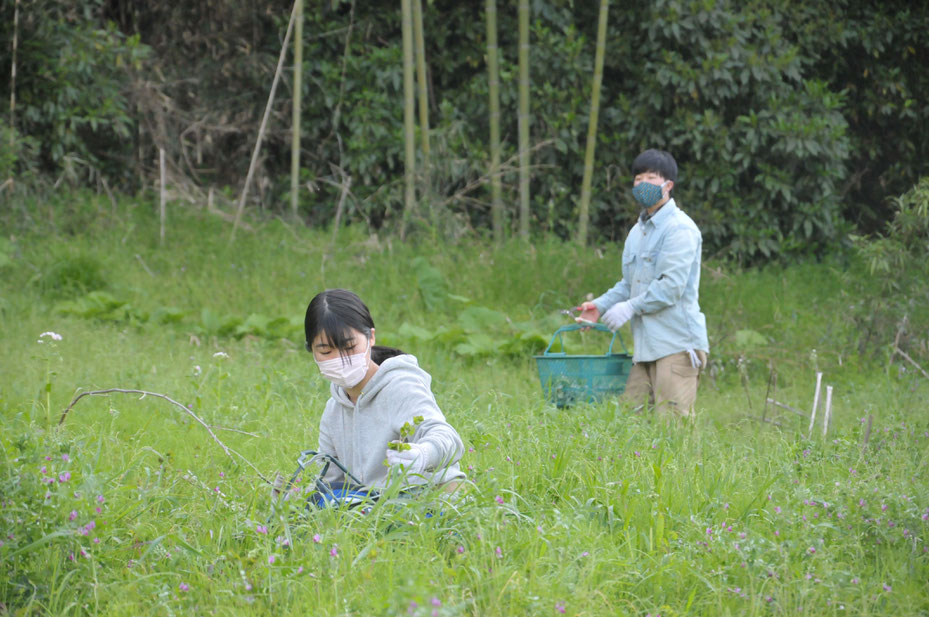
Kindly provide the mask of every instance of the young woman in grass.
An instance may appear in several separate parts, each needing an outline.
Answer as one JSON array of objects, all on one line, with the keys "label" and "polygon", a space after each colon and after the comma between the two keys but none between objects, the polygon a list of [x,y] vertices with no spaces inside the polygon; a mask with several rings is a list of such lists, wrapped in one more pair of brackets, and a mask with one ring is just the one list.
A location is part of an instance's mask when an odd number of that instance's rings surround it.
[{"label": "young woman in grass", "polygon": [[[368,308],[356,293],[341,288],[320,292],[309,304],[305,318],[306,347],[313,355],[322,376],[331,382],[331,393],[320,422],[318,452],[333,456],[367,488],[383,488],[398,474],[405,474],[404,485],[440,484],[449,489],[455,488],[466,477],[457,464],[463,453],[463,444],[456,430],[447,423],[430,388],[431,376],[420,368],[415,357],[396,349],[375,345],[375,327]],[[331,465],[324,479],[331,483],[344,482],[342,471]]]}]

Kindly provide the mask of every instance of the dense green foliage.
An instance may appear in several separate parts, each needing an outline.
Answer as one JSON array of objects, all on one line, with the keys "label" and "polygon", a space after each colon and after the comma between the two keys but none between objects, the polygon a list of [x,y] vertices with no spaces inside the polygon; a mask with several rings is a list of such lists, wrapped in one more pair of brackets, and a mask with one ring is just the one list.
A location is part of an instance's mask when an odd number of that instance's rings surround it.
[{"label": "dense green foliage", "polygon": [[[647,5],[615,7],[610,16],[591,212],[592,232],[601,240],[623,237],[636,212],[628,192],[630,160],[651,145],[673,151],[682,166],[676,196],[703,229],[708,252],[748,263],[830,251],[842,246],[852,225],[867,233],[878,230],[892,211],[886,197],[904,192],[929,170],[929,101],[929,77],[918,59],[929,55],[929,7],[924,3],[839,1],[802,3],[791,0],[660,0]],[[198,185],[241,186],[287,20],[290,3],[225,0],[171,5],[85,0],[67,10],[56,0],[24,0],[21,5],[17,133],[39,142],[42,168],[57,178],[66,164],[101,173],[128,188],[151,172],[156,144],[167,148],[174,181],[187,177]],[[348,218],[377,230],[396,225],[402,201],[403,150],[399,8],[393,3],[338,0],[308,4],[305,24],[302,217],[314,226],[331,223],[346,177],[351,177]],[[453,2],[426,2],[424,14],[432,114],[433,171],[418,218],[445,235],[489,229],[487,77],[483,1]],[[547,0],[532,4],[531,56],[533,169],[533,229],[566,237],[573,232],[582,173],[598,7],[594,4]],[[516,11],[499,9],[503,153],[508,219],[512,227],[516,201]],[[286,210],[290,73],[286,71],[265,142],[255,198],[272,211]],[[3,31],[0,66],[9,65],[9,29]],[[7,2],[0,15],[8,25],[13,3]],[[142,70],[128,70],[150,51]]]},{"label": "dense green foliage", "polygon": [[[555,240],[498,246],[483,242],[399,244],[353,236],[331,247],[327,233],[272,221],[228,244],[227,224],[208,213],[173,209],[165,246],[159,246],[158,222],[148,203],[76,194],[28,205],[40,223],[30,223],[11,211],[0,212],[0,346],[0,612],[14,614],[417,615],[676,615],[919,614],[929,611],[929,491],[923,477],[927,462],[929,382],[903,362],[857,351],[862,333],[847,307],[884,293],[863,262],[801,264],[782,270],[735,272],[708,260],[701,290],[710,332],[712,369],[702,383],[695,426],[670,428],[608,402],[561,411],[545,404],[529,347],[517,354],[473,353],[458,340],[421,335],[463,329],[466,343],[482,331],[498,344],[521,340],[516,324],[559,324],[558,310],[613,283],[620,253],[588,251]],[[379,340],[415,353],[432,377],[437,400],[467,444],[462,464],[475,484],[467,500],[449,505],[434,494],[405,505],[383,503],[365,517],[355,512],[273,515],[269,488],[257,475],[291,474],[299,450],[316,445],[318,418],[328,392],[292,326],[315,291],[336,285],[356,289],[373,309]],[[768,406],[767,415],[781,426],[757,423],[766,395],[809,412],[816,369],[835,390],[830,435],[806,435],[807,421]],[[155,397],[119,394],[83,398],[56,424],[76,392],[109,387],[135,388],[169,395],[187,411]],[[921,362],[928,362],[924,327],[905,346]],[[242,456],[227,455],[188,411],[211,426],[218,439]],[[901,200],[901,220],[922,207],[912,193]],[[603,345],[602,335],[592,332],[568,345]],[[922,241],[908,234],[898,242],[915,252]],[[767,386],[771,366],[779,373],[774,393]],[[925,258],[921,251],[903,262],[906,269]],[[912,318],[926,324],[926,304]]]}]

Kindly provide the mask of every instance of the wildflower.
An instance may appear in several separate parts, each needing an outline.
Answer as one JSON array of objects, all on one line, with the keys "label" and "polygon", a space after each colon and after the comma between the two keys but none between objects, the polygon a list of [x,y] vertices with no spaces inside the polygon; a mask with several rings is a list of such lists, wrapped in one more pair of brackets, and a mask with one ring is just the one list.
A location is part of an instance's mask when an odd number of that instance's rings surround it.
[{"label": "wildflower", "polygon": [[194,377],[195,376],[199,376],[202,374],[202,370],[200,366],[201,365],[194,365],[193,370]]},{"label": "wildflower", "polygon": [[430,602],[433,607],[440,607],[442,603],[441,602],[438,598],[434,596],[434,597],[431,598]]},{"label": "wildflower", "polygon": [[338,557],[338,549],[337,545],[333,545],[329,553],[331,557]]},{"label": "wildflower", "polygon": [[858,505],[860,506],[858,507],[864,507],[866,504],[865,500],[862,498],[863,499],[859,499]]},{"label": "wildflower", "polygon": [[882,503],[881,508],[881,510],[882,512],[887,510],[887,505]]},{"label": "wildflower", "polygon": [[256,532],[260,534],[267,534],[267,527],[264,525],[260,525],[260,524],[256,526]]},{"label": "wildflower", "polygon": [[641,454],[638,450],[634,451],[634,455],[637,457],[640,457],[641,455]]},{"label": "wildflower", "polygon": [[411,600],[408,608],[407,611],[412,616],[415,612],[416,608],[418,608],[418,604],[413,600]]},{"label": "wildflower", "polygon": [[566,605],[564,602],[560,601],[555,603],[555,610],[562,614],[566,612]]},{"label": "wildflower", "polygon": [[44,464],[40,469],[40,472],[44,475],[48,474],[47,473],[47,468]]},{"label": "wildflower", "polygon": [[502,550],[501,547],[497,546],[495,550],[496,557],[498,558],[502,558],[503,556]]},{"label": "wildflower", "polygon": [[809,546],[808,551],[810,554],[815,554],[816,550],[814,547],[810,547]]},{"label": "wildflower", "polygon": [[273,555],[269,555],[268,560],[268,564],[271,565],[275,563],[276,559],[275,555],[271,554]]},{"label": "wildflower", "polygon": [[98,503],[102,504],[103,502],[104,504],[104,499],[103,495],[98,495],[96,499]]},{"label": "wildflower", "polygon": [[303,571],[303,566],[299,566],[296,572],[297,574],[301,574]]},{"label": "wildflower", "polygon": [[886,592],[890,592],[892,591],[892,587],[889,585],[885,583],[882,586],[884,591]]},{"label": "wildflower", "polygon": [[69,521],[73,521],[77,518],[78,514],[76,510],[72,510],[69,515]]},{"label": "wildflower", "polygon": [[457,549],[457,551],[459,554],[463,554],[465,552],[465,548],[463,545],[459,545]]},{"label": "wildflower", "polygon": [[46,337],[51,339],[53,341],[61,341],[63,337],[59,334],[51,331],[47,331],[40,334],[37,342],[41,344],[45,342],[44,340]]},{"label": "wildflower", "polygon": [[589,552],[588,551],[584,551],[581,555],[581,557],[585,557],[589,556]]},{"label": "wildflower", "polygon": [[71,474],[69,471],[65,471],[60,474],[59,474],[58,482],[63,483],[69,481],[71,478]]},{"label": "wildflower", "polygon": [[858,577],[855,577],[851,579],[851,583],[854,584],[859,584],[860,580]]},{"label": "wildflower", "polygon": [[67,453],[63,453],[61,456],[61,460],[64,462],[69,462],[70,459],[68,454]]},{"label": "wildflower", "polygon": [[503,505],[504,503],[504,499],[499,495],[498,494],[495,498],[495,500],[499,505]]},{"label": "wildflower", "polygon": [[316,533],[312,538],[313,542],[318,544],[319,543],[321,542],[321,538],[320,534]]},{"label": "wildflower", "polygon": [[782,511],[780,507],[779,506],[775,506],[774,511],[779,514]]},{"label": "wildflower", "polygon": [[179,585],[179,591],[184,592],[186,592],[190,590],[190,589],[189,585],[183,582],[182,581]]},{"label": "wildflower", "polygon": [[227,353],[220,351],[216,352],[212,355],[213,358],[226,359],[230,357]]}]

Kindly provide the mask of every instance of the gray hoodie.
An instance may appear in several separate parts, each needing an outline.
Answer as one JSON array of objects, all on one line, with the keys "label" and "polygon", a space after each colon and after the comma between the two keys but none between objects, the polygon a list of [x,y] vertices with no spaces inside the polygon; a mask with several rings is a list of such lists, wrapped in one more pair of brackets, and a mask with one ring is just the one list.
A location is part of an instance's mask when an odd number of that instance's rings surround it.
[{"label": "gray hoodie", "polygon": [[[423,416],[409,441],[426,446],[427,460],[425,478],[411,475],[406,481],[411,484],[442,483],[465,476],[457,464],[463,453],[463,444],[456,430],[447,423],[430,389],[431,376],[420,368],[415,356],[405,354],[386,359],[364,388],[354,404],[341,386],[331,385],[331,396],[320,420],[319,452],[334,456],[367,487],[385,487],[388,483],[388,467],[384,465],[388,441],[400,440],[400,430],[405,423],[414,424],[414,417]],[[328,481],[342,480],[344,474],[333,464],[324,478]]]}]

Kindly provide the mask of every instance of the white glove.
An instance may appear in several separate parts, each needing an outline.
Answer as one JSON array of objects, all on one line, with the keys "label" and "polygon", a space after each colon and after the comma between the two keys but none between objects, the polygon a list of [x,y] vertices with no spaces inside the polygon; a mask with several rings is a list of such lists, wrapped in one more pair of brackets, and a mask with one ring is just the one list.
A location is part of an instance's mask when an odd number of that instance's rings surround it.
[{"label": "white glove", "polygon": [[611,330],[615,332],[631,319],[634,314],[634,310],[628,301],[624,301],[616,304],[604,313],[600,320]]},{"label": "white glove", "polygon": [[400,466],[410,474],[422,474],[426,471],[426,467],[428,460],[428,451],[425,445],[417,443],[409,443],[410,449],[400,450],[386,449],[386,455],[388,464],[392,467]]}]

